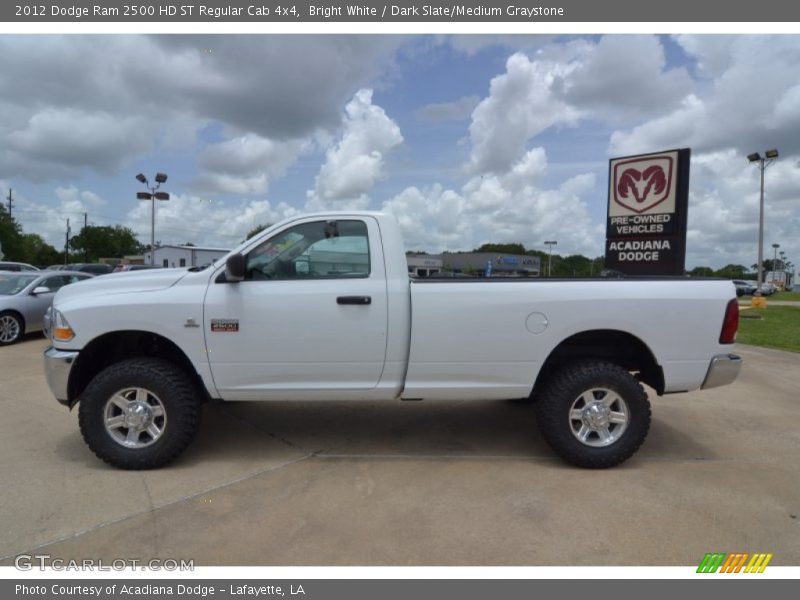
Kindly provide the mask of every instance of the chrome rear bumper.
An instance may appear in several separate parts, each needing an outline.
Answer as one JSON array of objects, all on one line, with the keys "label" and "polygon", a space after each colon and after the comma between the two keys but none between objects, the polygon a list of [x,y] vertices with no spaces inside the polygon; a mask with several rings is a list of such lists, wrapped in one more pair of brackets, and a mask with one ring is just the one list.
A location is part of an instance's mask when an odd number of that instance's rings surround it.
[{"label": "chrome rear bumper", "polygon": [[740,356],[732,354],[717,355],[713,357],[710,364],[704,381],[700,389],[707,389],[727,385],[735,381],[738,376],[743,361]]},{"label": "chrome rear bumper", "polygon": [[65,351],[59,350],[51,346],[44,351],[44,370],[46,379],[51,391],[59,402],[66,406],[70,406],[68,391],[68,385],[71,369],[79,353],[78,351]]}]

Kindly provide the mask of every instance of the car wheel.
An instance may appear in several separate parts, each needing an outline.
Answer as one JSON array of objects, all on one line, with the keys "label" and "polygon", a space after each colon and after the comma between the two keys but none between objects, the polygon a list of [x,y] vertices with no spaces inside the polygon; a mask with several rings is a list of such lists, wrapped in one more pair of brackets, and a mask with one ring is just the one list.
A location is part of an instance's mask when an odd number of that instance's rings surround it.
[{"label": "car wheel", "polygon": [[632,456],[643,443],[648,433],[651,417],[650,405],[645,391],[639,381],[623,368],[605,361],[585,360],[563,367],[547,383],[536,405],[538,423],[543,436],[557,454],[574,465],[586,468],[607,468],[620,464]]},{"label": "car wheel", "polygon": [[152,358],[134,358],[111,365],[97,375],[89,384],[81,395],[79,411],[79,426],[84,439],[92,451],[102,460],[115,467],[132,470],[158,468],[177,458],[191,442],[199,428],[200,416],[200,403],[197,387],[183,370],[168,361]]},{"label": "car wheel", "polygon": [[13,312],[8,311],[0,313],[0,346],[13,344],[19,341],[24,334],[24,325],[21,316]]}]

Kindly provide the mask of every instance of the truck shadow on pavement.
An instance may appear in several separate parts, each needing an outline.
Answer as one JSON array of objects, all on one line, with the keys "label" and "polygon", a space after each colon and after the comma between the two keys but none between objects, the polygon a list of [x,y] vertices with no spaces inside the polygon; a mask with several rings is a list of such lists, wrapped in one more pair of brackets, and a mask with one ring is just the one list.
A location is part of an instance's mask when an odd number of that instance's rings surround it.
[{"label": "truck shadow on pavement", "polygon": [[[369,459],[433,459],[542,460],[568,468],[549,448],[539,432],[532,404],[518,401],[352,402],[287,402],[211,403],[204,406],[201,429],[197,437],[184,455],[166,469],[194,468],[207,462],[254,461],[270,458],[287,460],[304,458]],[[659,420],[657,409],[649,436],[639,453],[620,468],[633,467],[649,461],[716,460],[708,447],[685,432]],[[58,452],[65,460],[85,463],[86,467],[109,468],[95,458],[84,444],[78,432],[60,440]]]}]

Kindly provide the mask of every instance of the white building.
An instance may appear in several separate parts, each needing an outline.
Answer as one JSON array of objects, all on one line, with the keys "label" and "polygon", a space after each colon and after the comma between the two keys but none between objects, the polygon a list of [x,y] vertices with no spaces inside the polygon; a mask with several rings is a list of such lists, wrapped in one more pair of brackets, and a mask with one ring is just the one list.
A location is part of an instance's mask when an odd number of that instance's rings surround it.
[{"label": "white building", "polygon": [[[155,265],[165,267],[187,267],[200,266],[211,262],[224,256],[231,251],[228,249],[178,245],[162,245],[155,248]],[[144,254],[144,264],[150,264],[150,253],[149,251]]]}]

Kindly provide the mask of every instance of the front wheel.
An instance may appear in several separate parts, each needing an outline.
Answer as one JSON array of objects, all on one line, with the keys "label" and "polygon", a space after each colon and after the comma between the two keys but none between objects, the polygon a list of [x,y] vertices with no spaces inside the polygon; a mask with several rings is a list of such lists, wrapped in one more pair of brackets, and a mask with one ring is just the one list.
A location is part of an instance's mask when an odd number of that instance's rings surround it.
[{"label": "front wheel", "polygon": [[13,344],[19,341],[24,334],[24,326],[22,320],[19,315],[12,312],[2,312],[0,315],[0,346]]},{"label": "front wheel", "polygon": [[536,405],[538,423],[543,436],[556,453],[574,465],[587,468],[607,468],[622,463],[633,455],[643,443],[648,433],[651,417],[650,405],[643,387],[628,371],[612,363],[596,360],[585,360],[562,367],[547,383]]},{"label": "front wheel", "polygon": [[160,467],[172,461],[189,445],[199,428],[200,404],[196,386],[184,371],[170,362],[153,358],[134,358],[111,365],[99,373],[89,384],[81,396],[79,411],[79,425],[85,442],[99,458],[113,466],[124,469],[147,469]]}]

